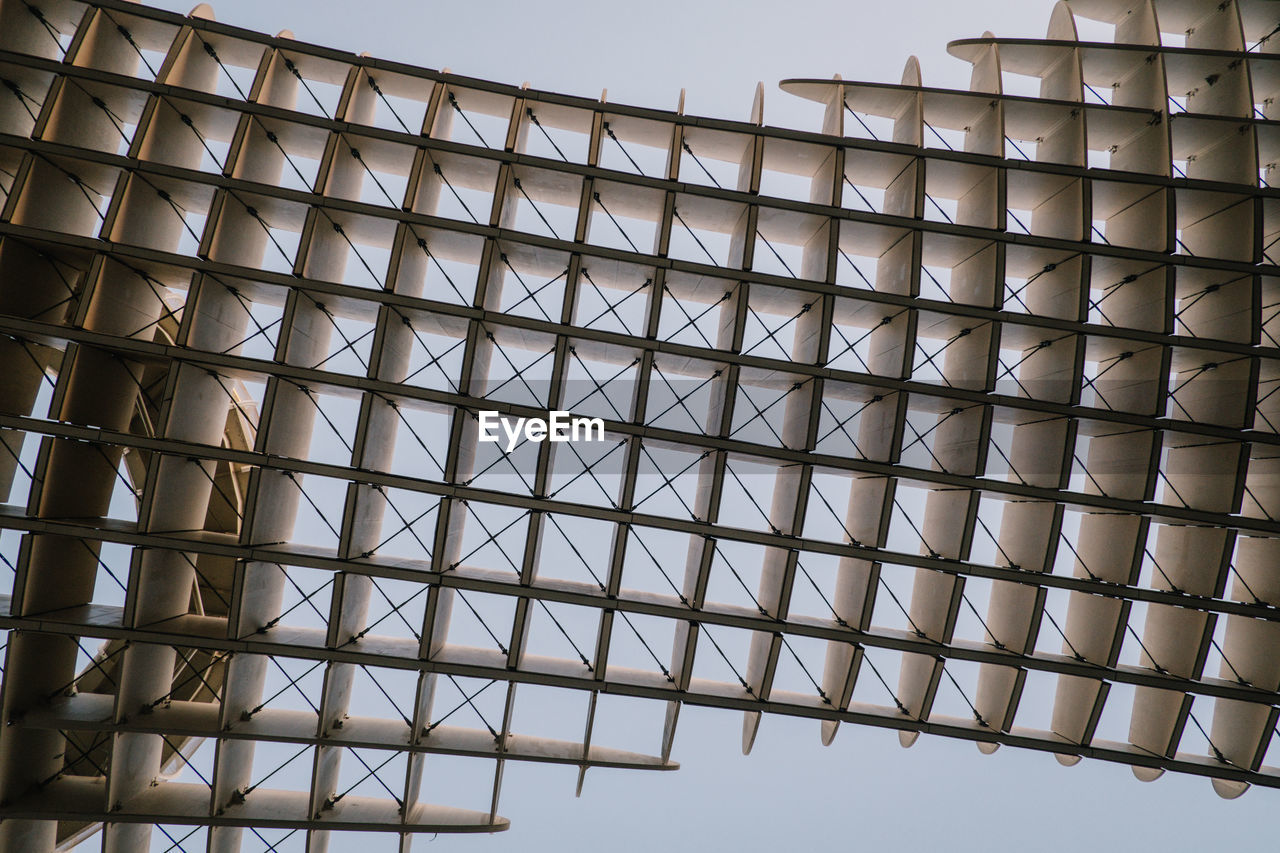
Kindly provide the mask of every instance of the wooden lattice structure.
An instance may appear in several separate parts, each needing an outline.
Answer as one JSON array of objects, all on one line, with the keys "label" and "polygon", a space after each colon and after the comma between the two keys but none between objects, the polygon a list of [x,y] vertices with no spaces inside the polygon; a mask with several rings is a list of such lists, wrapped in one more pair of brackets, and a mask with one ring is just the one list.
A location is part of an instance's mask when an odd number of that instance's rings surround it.
[{"label": "wooden lattice structure", "polygon": [[[157,826],[180,846],[223,851],[291,843],[324,850],[330,830],[495,831],[505,762],[557,762],[587,768],[673,769],[672,740],[683,703],[741,711],[747,751],[766,712],[811,718],[828,744],[842,722],[893,728],[909,746],[920,732],[1130,765],[1147,781],[1168,770],[1207,776],[1223,797],[1280,784],[1280,768],[1265,764],[1280,708],[1280,340],[1280,196],[1266,182],[1280,153],[1280,9],[1258,0],[1058,3],[1045,39],[968,38],[949,47],[974,67],[969,92],[924,87],[913,60],[898,85],[790,79],[782,89],[826,106],[820,130],[765,126],[762,91],[744,123],[498,85],[221,25],[204,5],[185,17],[118,0],[0,0],[0,627],[7,633],[0,736],[0,850],[66,848],[102,828],[106,850],[145,850]],[[526,418],[564,409],[605,419],[606,442],[522,445],[510,454],[476,439],[479,410]],[[456,758],[488,768],[481,801],[438,806],[426,793]],[[625,704],[654,715],[647,746],[604,741],[601,727]],[[1113,43],[1080,41],[1074,15],[1115,26]],[[1037,96],[1003,93],[1012,77],[1038,79]]]}]

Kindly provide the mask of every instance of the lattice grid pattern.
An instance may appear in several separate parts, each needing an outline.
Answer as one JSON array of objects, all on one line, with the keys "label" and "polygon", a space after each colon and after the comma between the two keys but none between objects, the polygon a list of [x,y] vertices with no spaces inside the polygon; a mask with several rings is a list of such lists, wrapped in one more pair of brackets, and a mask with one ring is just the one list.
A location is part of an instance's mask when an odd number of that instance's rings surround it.
[{"label": "lattice grid pattern", "polygon": [[[1046,40],[977,38],[949,46],[974,66],[970,92],[924,88],[913,59],[899,85],[792,79],[782,89],[826,105],[821,133],[764,126],[762,89],[745,124],[496,85],[219,25],[203,4],[187,18],[117,0],[0,0],[0,553],[5,660],[0,758],[0,849],[68,848],[102,827],[109,850],[143,849],[161,833],[174,849],[323,849],[330,830],[495,831],[505,761],[596,766],[667,770],[682,703],[741,710],[747,751],[766,712],[814,718],[828,744],[842,721],[897,729],[908,747],[921,732],[1132,765],[1142,780],[1169,770],[1208,776],[1223,797],[1280,783],[1280,768],[1263,765],[1280,716],[1280,307],[1280,197],[1266,184],[1279,154],[1280,16],[1271,3],[1078,0],[1055,7]],[[477,441],[477,413],[532,417],[560,408],[605,419],[604,443],[523,444],[510,454]],[[645,743],[600,742],[611,714],[650,714]],[[1073,14],[1114,27],[1114,44],[1079,40]]]}]

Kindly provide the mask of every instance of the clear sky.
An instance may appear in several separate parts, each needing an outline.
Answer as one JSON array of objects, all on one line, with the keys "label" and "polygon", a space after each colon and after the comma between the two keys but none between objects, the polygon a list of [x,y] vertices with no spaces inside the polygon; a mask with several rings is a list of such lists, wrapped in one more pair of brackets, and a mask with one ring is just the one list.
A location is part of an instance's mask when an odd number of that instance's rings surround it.
[{"label": "clear sky", "polygon": [[[509,765],[499,811],[514,821],[510,832],[490,837],[421,839],[415,850],[794,850],[823,847],[856,850],[988,849],[1273,850],[1280,791],[1255,789],[1232,803],[1219,800],[1206,780],[1167,775],[1153,784],[1139,783],[1125,767],[1087,760],[1070,769],[1048,756],[1005,748],[983,757],[973,744],[926,736],[904,751],[892,732],[844,726],[831,747],[821,747],[815,722],[766,717],[751,757],[741,756],[739,713],[685,708],[673,755],[684,766],[677,773],[590,772],[582,799],[573,799],[575,772],[567,767]],[[567,0],[441,3],[410,0],[270,0],[221,0],[214,5],[218,20],[272,33],[288,27],[302,40],[494,80],[595,97],[607,86],[610,101],[672,109],[682,86],[688,89],[686,112],[745,120],[757,81],[766,83],[765,123],[818,130],[818,109],[778,91],[778,79],[807,76],[898,82],[908,55],[919,56],[926,85],[966,87],[970,68],[946,54],[946,41],[992,31],[1005,36],[1042,37],[1053,4],[1045,0],[896,0],[889,2],[794,0],[786,4],[716,0],[657,0],[620,4]],[[618,734],[657,750],[662,710],[655,704],[641,731]],[[155,4],[186,13],[193,1],[164,0]],[[454,782],[440,774],[427,787],[447,791]]]}]

